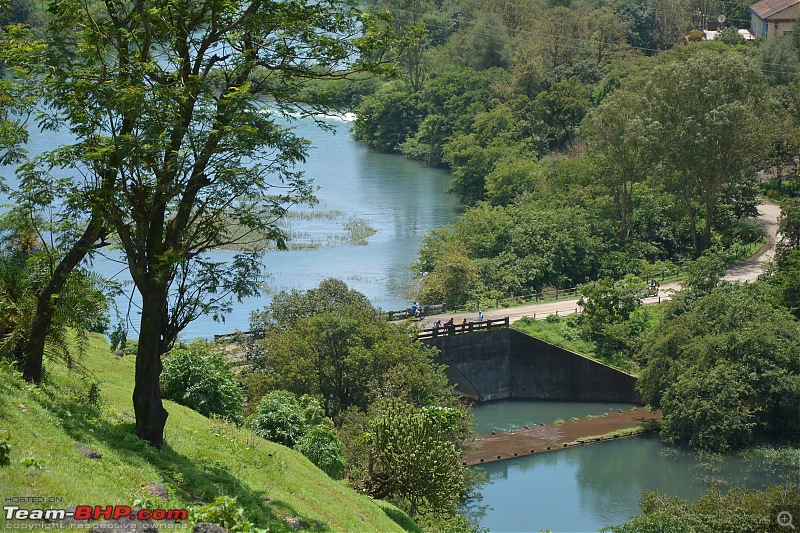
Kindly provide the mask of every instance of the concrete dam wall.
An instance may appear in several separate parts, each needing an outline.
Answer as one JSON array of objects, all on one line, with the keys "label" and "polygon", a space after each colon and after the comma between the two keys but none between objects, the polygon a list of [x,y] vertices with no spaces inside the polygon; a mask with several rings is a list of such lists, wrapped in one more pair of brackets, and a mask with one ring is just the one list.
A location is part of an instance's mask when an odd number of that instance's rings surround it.
[{"label": "concrete dam wall", "polygon": [[545,400],[642,403],[635,389],[636,377],[515,330],[503,328],[484,332],[434,337],[420,341],[440,349],[438,361],[448,366],[447,375],[460,393],[479,401],[514,398]]}]

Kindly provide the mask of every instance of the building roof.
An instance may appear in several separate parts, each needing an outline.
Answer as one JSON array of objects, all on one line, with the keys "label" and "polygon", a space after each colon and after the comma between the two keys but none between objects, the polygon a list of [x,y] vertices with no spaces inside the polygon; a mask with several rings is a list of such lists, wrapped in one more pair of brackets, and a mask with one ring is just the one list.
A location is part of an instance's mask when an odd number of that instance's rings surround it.
[{"label": "building roof", "polygon": [[761,1],[749,7],[749,9],[758,16],[763,19],[766,19],[773,15],[797,4],[800,3],[800,0],[761,0]]}]

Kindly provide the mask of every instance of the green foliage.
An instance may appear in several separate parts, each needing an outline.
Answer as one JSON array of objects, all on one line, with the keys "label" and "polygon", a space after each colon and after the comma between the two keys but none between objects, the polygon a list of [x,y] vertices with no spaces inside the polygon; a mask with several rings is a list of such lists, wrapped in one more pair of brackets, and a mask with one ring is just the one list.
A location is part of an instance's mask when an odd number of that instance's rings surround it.
[{"label": "green foliage", "polygon": [[508,63],[509,45],[510,37],[504,23],[497,14],[489,12],[480,12],[475,15],[475,19],[462,33],[456,47],[466,65],[477,71],[481,71],[495,67],[506,67]]},{"label": "green foliage", "polygon": [[29,451],[20,461],[21,465],[31,470],[39,469],[43,469],[45,465],[44,461],[38,458],[34,453]]},{"label": "green foliage", "polygon": [[[759,63],[764,74],[769,79],[770,85],[788,85],[795,79],[800,71],[800,57],[791,37],[779,36],[774,38],[770,38],[761,43],[753,53]],[[775,68],[775,65],[780,65],[780,68]]]},{"label": "green foliage", "polygon": [[[157,451],[138,438],[131,430],[130,407],[136,358],[110,356],[107,341],[97,334],[89,337],[90,346],[81,361],[86,372],[98,380],[104,399],[104,409],[87,417],[85,403],[73,401],[70,391],[77,382],[75,372],[58,366],[53,366],[42,386],[34,386],[25,382],[7,362],[0,360],[0,429],[11,430],[11,466],[0,468],[0,486],[10,494],[24,494],[34,481],[36,494],[58,494],[67,507],[87,502],[107,501],[131,505],[138,499],[142,505],[163,506],[163,500],[147,496],[144,487],[154,483],[164,484],[169,492],[169,508],[191,509],[222,495],[237,498],[231,509],[244,508],[246,521],[271,531],[291,531],[291,526],[285,518],[296,517],[316,529],[384,533],[396,531],[420,531],[404,513],[387,502],[376,502],[352,489],[345,483],[334,481],[296,452],[258,437],[249,428],[239,427],[216,417],[210,419],[180,405],[171,405],[166,438],[168,445]],[[102,454],[102,463],[111,468],[94,468],[96,461],[89,462],[72,446],[76,441]],[[18,462],[29,452],[46,463],[46,470],[30,471]],[[76,462],[91,467],[80,475],[83,482],[76,483]]]},{"label": "green foliage", "polygon": [[[279,222],[289,207],[313,201],[313,188],[293,166],[305,159],[309,143],[279,121],[296,109],[311,113],[327,111],[328,96],[307,80],[341,78],[357,73],[385,72],[382,53],[393,43],[383,15],[371,16],[350,1],[244,2],[197,3],[187,0],[143,6],[82,0],[63,0],[49,4],[48,53],[34,58],[36,87],[46,104],[39,107],[36,119],[42,129],[65,128],[75,140],[38,157],[24,166],[24,199],[36,205],[43,198],[64,206],[70,221],[85,226],[55,270],[70,272],[105,235],[114,233],[142,301],[134,407],[139,437],[160,448],[167,416],[158,393],[160,361],[189,322],[204,314],[219,319],[232,310],[233,299],[257,295],[263,272],[260,254],[270,244],[285,248],[287,236]],[[226,259],[205,252],[227,246],[246,251]],[[89,100],[103,105],[86,106]]]},{"label": "green foliage", "polygon": [[218,496],[211,502],[199,507],[193,507],[189,513],[189,522],[193,524],[203,522],[216,524],[224,528],[231,533],[260,533],[268,530],[255,527],[254,524],[247,519],[245,510],[242,506],[238,505],[235,497],[222,496]]},{"label": "green foliage", "polygon": [[[450,167],[455,164],[444,155],[444,146],[456,133],[469,134],[474,116],[488,110],[496,103],[497,95],[494,85],[506,76],[501,69],[494,68],[479,73],[469,70],[459,70],[442,73],[426,82],[424,88],[418,92],[412,92],[409,87],[397,82],[388,83],[361,104],[356,111],[358,118],[354,127],[354,137],[366,143],[371,147],[384,151],[401,151],[411,157],[436,165],[446,162]],[[481,194],[480,187],[476,185],[477,195]]]},{"label": "green foliage", "polygon": [[535,293],[547,286],[572,287],[596,275],[600,258],[605,255],[608,246],[598,234],[603,229],[597,226],[597,219],[588,211],[579,207],[545,208],[532,199],[518,205],[495,207],[482,203],[466,211],[451,229],[437,231],[426,238],[420,251],[420,260],[413,266],[423,276],[418,297],[423,301],[445,300],[449,306],[459,306],[470,300],[476,301],[487,297],[491,291],[507,295],[521,295]]},{"label": "green foliage", "polygon": [[501,159],[487,176],[485,185],[486,197],[493,205],[506,205],[523,196],[527,193],[535,193],[538,182],[537,163],[529,159]]},{"label": "green foliage", "polygon": [[402,84],[395,83],[384,85],[374,94],[366,98],[358,108],[357,113],[358,118],[354,125],[354,137],[358,140],[365,142],[369,147],[386,152],[392,152],[399,151],[399,147],[408,137],[416,132],[419,122],[421,107],[416,96],[412,93]]},{"label": "green foliage", "polygon": [[752,443],[756,434],[792,440],[800,439],[800,330],[792,316],[772,305],[768,292],[761,286],[732,284],[719,286],[696,300],[677,299],[671,302],[658,328],[652,331],[637,356],[642,364],[638,386],[645,402],[664,411],[662,436],[670,442],[683,442],[700,449],[723,451],[742,448]]},{"label": "green foliage", "polygon": [[297,441],[294,449],[301,453],[333,479],[339,479],[344,475],[347,466],[344,457],[342,445],[334,428],[327,424],[319,424],[310,427]]},{"label": "green foliage", "polygon": [[697,374],[681,373],[675,383],[666,390],[661,400],[661,406],[665,413],[670,413],[662,425],[661,438],[667,442],[685,442],[695,449],[719,451],[742,449],[751,443],[753,438],[752,432],[756,424],[754,415],[750,408],[758,403],[756,390],[742,378],[738,369],[731,368],[729,361],[720,361],[718,364]]},{"label": "green foliage", "polygon": [[682,290],[679,297],[689,300],[699,298],[708,294],[721,283],[721,279],[726,269],[727,261],[727,254],[716,250],[708,250],[700,257],[693,261],[688,261],[681,266],[684,278],[682,282]]},{"label": "green foliage", "polygon": [[785,307],[800,319],[800,250],[796,249],[782,250],[779,255],[779,259],[765,281],[775,288],[777,302]]},{"label": "green foliage", "polygon": [[615,11],[620,20],[626,29],[626,37],[631,46],[647,49],[654,48],[653,38],[653,32],[658,24],[659,18],[655,3],[651,0],[625,0],[616,4]]},{"label": "green foliage", "polygon": [[298,402],[302,409],[305,417],[307,427],[311,427],[323,424],[325,420],[325,412],[318,399],[307,394],[303,394],[298,398]]},{"label": "green foliage", "polygon": [[[712,245],[712,230],[716,205],[722,200],[722,191],[739,182],[751,179],[756,167],[765,158],[772,133],[769,129],[772,122],[763,118],[769,114],[768,103],[763,96],[768,90],[766,80],[753,62],[742,55],[724,48],[718,51],[696,47],[688,55],[669,55],[649,73],[641,89],[636,91],[645,98],[641,105],[644,123],[653,125],[647,131],[659,140],[652,145],[650,160],[659,163],[660,172],[669,191],[679,199],[687,213],[695,255],[699,255]],[[642,83],[637,78],[632,83]],[[709,64],[716,66],[708,70]]]},{"label": "green foliage", "polygon": [[243,400],[241,391],[234,378],[229,364],[225,359],[219,348],[199,340],[187,345],[174,348],[164,357],[164,367],[161,376],[161,390],[164,398],[173,400],[206,416],[215,414],[234,421],[239,420]]},{"label": "green foliage", "polygon": [[555,314],[550,314],[546,317],[545,321],[552,324],[555,323],[559,323],[561,322],[561,318],[559,315]]},{"label": "green foliage", "polygon": [[[272,390],[283,389],[300,395],[307,394],[324,399],[326,412],[331,418],[352,405],[365,409],[374,399],[387,396],[404,398],[417,405],[437,404],[446,394],[447,380],[439,366],[433,363],[432,350],[414,341],[406,326],[397,326],[376,315],[371,306],[367,309],[351,305],[348,298],[327,301],[326,307],[315,308],[300,316],[289,329],[274,328],[262,338],[252,340],[248,347],[248,356],[254,363],[253,371],[244,378],[250,402],[256,402],[260,396]],[[296,302],[314,300],[324,293],[314,290],[295,294]],[[356,291],[346,291],[346,285],[339,283],[344,287],[342,295],[349,295],[357,301],[367,300]],[[264,313],[276,316],[271,306]]]},{"label": "green foliage", "polygon": [[574,77],[568,80],[553,84],[549,89],[538,94],[534,100],[535,120],[540,121],[543,127],[541,133],[547,140],[547,148],[551,150],[560,150],[566,148],[573,139],[577,128],[591,106],[590,91],[586,85],[582,84]]},{"label": "green foliage", "polygon": [[667,496],[656,491],[645,491],[640,502],[642,513],[626,524],[607,528],[602,531],[617,533],[679,533],[691,531],[699,533],[738,532],[745,533],[778,532],[787,529],[778,523],[778,515],[782,512],[788,512],[795,516],[800,512],[800,492],[796,486],[784,485],[775,485],[762,490],[753,490],[740,487],[734,488],[725,493],[716,488],[709,489],[694,503]]},{"label": "green foliage", "polygon": [[443,161],[451,167],[454,176],[449,192],[455,193],[463,205],[472,205],[485,198],[485,177],[494,169],[494,165],[505,155],[505,147],[495,145],[483,146],[474,134],[455,137],[443,147]]},{"label": "green foliage", "polygon": [[464,248],[459,242],[447,243],[432,265],[432,271],[427,273],[420,282],[418,293],[418,300],[425,302],[441,302],[451,309],[458,308],[464,305],[467,301],[474,299],[480,295],[480,280],[476,264],[468,257]]},{"label": "green foliage", "polygon": [[276,389],[261,397],[257,410],[250,423],[255,433],[268,440],[292,447],[304,455],[333,479],[340,479],[346,470],[346,466],[342,445],[330,420],[324,417],[324,411],[316,399],[305,394],[299,399],[291,392]]},{"label": "green foliage", "polygon": [[731,26],[718,32],[717,37],[716,35],[715,40],[726,44],[732,45],[743,44],[744,40],[742,36],[738,33],[738,28]]},{"label": "green foliage", "polygon": [[290,329],[302,318],[310,318],[321,313],[329,313],[342,314],[349,311],[354,311],[367,314],[376,312],[369,300],[361,293],[348,287],[343,281],[331,277],[320,282],[319,286],[305,291],[294,289],[290,291],[281,291],[273,297],[271,303],[262,310],[253,312],[250,321],[251,330],[258,331],[268,331],[273,328],[284,330]]},{"label": "green foliage", "polygon": [[29,23],[31,15],[33,11],[33,4],[32,0],[8,0],[10,1],[0,3],[0,27],[4,27],[13,24],[25,24]]},{"label": "green foliage", "polygon": [[6,430],[0,430],[0,466],[8,466],[12,463],[10,457],[12,447],[10,443],[10,433]]},{"label": "green foliage", "polygon": [[256,413],[251,421],[251,425],[255,433],[268,440],[293,448],[306,430],[306,418],[302,408],[294,394],[290,392],[281,390],[275,390],[263,396],[260,401]]},{"label": "green foliage", "polygon": [[788,248],[793,249],[800,248],[800,198],[787,198],[781,202],[781,213],[778,220],[778,230],[782,237],[782,241],[779,245],[779,250]]},{"label": "green foliage", "polygon": [[598,281],[579,286],[578,291],[581,296],[578,302],[583,311],[579,316],[578,322],[587,336],[599,344],[601,348],[611,352],[616,351],[624,351],[630,353],[636,344],[636,339],[644,328],[644,324],[639,321],[632,320],[632,315],[641,306],[642,290],[638,290],[633,286],[634,282],[616,282],[607,278],[603,278]]},{"label": "green foliage", "polygon": [[453,440],[459,432],[459,411],[452,409],[416,409],[401,402],[385,402],[380,413],[370,423],[363,440],[370,456],[369,476],[365,483],[370,493],[381,498],[389,498],[395,500],[413,516],[421,512],[455,514],[467,487],[467,472],[459,464],[461,451]]},{"label": "green foliage", "polygon": [[[33,322],[37,311],[38,293],[49,278],[51,256],[39,241],[32,237],[32,228],[16,226],[14,221],[19,219],[7,213],[3,223],[5,247],[0,253],[0,355],[21,360],[26,342],[32,335]],[[68,334],[69,328],[78,333],[78,338],[84,338],[88,331],[102,330],[107,323],[109,302],[104,293],[105,281],[100,276],[82,269],[77,269],[68,276],[61,291],[50,298],[59,303],[54,309],[51,327],[47,329],[46,337],[49,347],[47,354],[51,359],[68,366],[74,364],[74,353],[80,353],[86,343],[73,345]]]},{"label": "green foliage", "polygon": [[604,100],[587,117],[580,128],[584,136],[598,167],[598,177],[608,190],[614,202],[614,217],[619,227],[619,244],[622,249],[626,247],[632,224],[634,204],[634,189],[646,179],[650,166],[648,159],[652,151],[651,144],[654,140],[648,131],[652,126],[647,119],[641,116],[641,96],[622,90],[617,90]]}]

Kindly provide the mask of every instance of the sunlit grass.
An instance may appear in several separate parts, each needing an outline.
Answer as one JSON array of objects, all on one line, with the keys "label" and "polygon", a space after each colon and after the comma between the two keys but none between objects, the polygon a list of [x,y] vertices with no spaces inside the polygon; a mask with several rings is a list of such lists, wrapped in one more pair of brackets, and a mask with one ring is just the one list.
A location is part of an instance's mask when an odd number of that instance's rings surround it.
[{"label": "sunlit grass", "polygon": [[[272,531],[293,531],[286,518],[296,518],[308,524],[320,524],[318,530],[367,531],[417,531],[405,514],[388,504],[378,504],[350,489],[346,482],[333,481],[300,454],[256,436],[250,431],[219,420],[212,420],[173,402],[164,402],[169,413],[163,450],[154,449],[136,437],[132,405],[134,357],[112,355],[104,338],[93,335],[89,351],[81,361],[89,374],[84,376],[51,366],[46,385],[40,388],[24,383],[15,371],[0,366],[0,429],[8,431],[11,448],[11,466],[0,467],[0,482],[5,496],[50,496],[63,499],[52,506],[131,504],[136,499],[148,498],[163,508],[180,508],[210,501],[221,495],[234,496],[253,522]],[[166,486],[169,496],[167,503],[147,495],[147,486],[157,482]],[[100,459],[87,459],[74,447],[76,442],[103,455]],[[93,382],[99,384],[101,401],[97,404],[89,400],[89,388]],[[21,464],[27,458],[33,458],[40,468]],[[403,529],[389,517],[399,517],[407,526]]]}]

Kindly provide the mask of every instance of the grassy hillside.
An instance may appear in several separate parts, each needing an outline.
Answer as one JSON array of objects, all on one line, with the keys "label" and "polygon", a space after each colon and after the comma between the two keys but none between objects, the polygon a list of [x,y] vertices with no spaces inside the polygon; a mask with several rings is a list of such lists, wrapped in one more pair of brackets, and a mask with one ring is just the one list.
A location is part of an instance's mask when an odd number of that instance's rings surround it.
[{"label": "grassy hillside", "polygon": [[[51,366],[46,385],[39,389],[24,383],[6,366],[0,365],[0,429],[10,432],[11,466],[0,467],[0,484],[4,496],[38,496],[63,498],[63,503],[53,504],[55,508],[79,505],[130,505],[134,500],[149,498],[156,507],[171,509],[206,503],[221,495],[235,497],[254,525],[274,531],[291,531],[298,527],[315,531],[382,532],[419,530],[399,509],[356,493],[344,482],[333,481],[301,455],[288,448],[264,440],[248,431],[217,420],[212,420],[173,402],[164,402],[169,413],[163,450],[153,449],[135,436],[132,400],[134,358],[112,355],[104,338],[97,336],[91,338],[89,351],[78,360],[81,373]],[[155,483],[164,484],[169,494],[168,502],[148,495],[147,487]],[[78,452],[75,442],[103,454],[101,459],[90,459]],[[0,529],[4,526],[5,516],[1,516]]]}]

